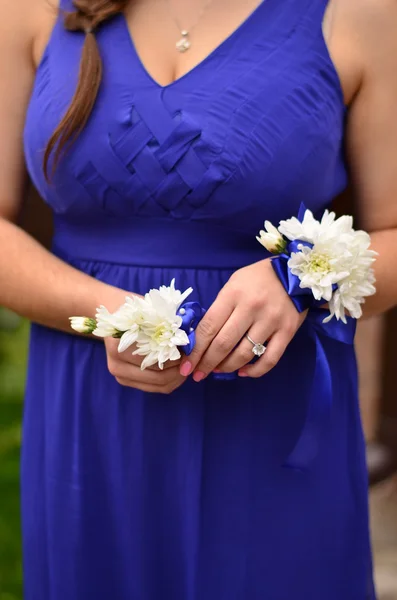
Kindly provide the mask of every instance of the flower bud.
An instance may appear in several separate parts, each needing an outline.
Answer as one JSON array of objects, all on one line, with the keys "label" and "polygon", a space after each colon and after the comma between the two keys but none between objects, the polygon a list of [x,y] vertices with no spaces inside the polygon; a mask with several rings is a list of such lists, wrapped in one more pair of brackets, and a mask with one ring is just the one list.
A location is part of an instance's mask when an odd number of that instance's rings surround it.
[{"label": "flower bud", "polygon": [[272,225],[269,221],[265,221],[264,225],[266,230],[267,231],[261,230],[256,238],[270,253],[275,254],[280,254],[284,252],[288,243],[285,239],[280,233],[277,228]]},{"label": "flower bud", "polygon": [[91,334],[96,328],[97,324],[95,319],[87,317],[78,317],[74,316],[69,318],[71,327],[74,330],[82,334]]}]

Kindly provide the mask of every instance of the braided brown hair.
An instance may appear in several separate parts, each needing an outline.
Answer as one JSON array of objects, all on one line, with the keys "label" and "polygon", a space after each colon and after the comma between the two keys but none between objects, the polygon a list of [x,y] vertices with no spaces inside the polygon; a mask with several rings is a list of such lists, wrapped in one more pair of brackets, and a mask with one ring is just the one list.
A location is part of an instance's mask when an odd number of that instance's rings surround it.
[{"label": "braided brown hair", "polygon": [[64,26],[66,30],[74,32],[81,31],[86,33],[82,53],[77,87],[71,103],[66,113],[57,127],[49,141],[45,151],[43,165],[46,178],[48,178],[48,169],[50,157],[54,151],[53,173],[66,146],[74,142],[86,125],[95,103],[101,83],[103,70],[101,57],[95,36],[95,32],[100,25],[108,19],[126,9],[129,0],[73,0],[74,12],[64,12]]}]

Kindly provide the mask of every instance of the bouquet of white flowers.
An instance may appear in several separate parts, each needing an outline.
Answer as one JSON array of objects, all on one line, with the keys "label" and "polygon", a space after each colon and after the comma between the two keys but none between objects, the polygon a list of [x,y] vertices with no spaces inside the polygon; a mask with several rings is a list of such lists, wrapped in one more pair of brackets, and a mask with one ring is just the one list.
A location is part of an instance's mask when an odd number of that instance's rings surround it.
[{"label": "bouquet of white flowers", "polygon": [[196,301],[183,304],[192,291],[192,287],[182,293],[175,288],[175,280],[173,279],[170,286],[162,286],[158,289],[152,289],[142,297],[134,296],[125,298],[125,303],[115,312],[111,314],[106,307],[101,306],[97,309],[96,318],[82,317],[70,317],[71,327],[79,333],[90,334],[103,338],[108,337],[120,338],[118,351],[122,352],[135,344],[134,355],[144,356],[141,366],[142,370],[157,363],[161,370],[168,360],[178,360],[181,356],[180,347],[188,354],[194,346],[194,334],[195,328],[205,312]]},{"label": "bouquet of white flowers", "polygon": [[281,221],[277,229],[269,221],[265,221],[265,231],[260,231],[257,240],[271,253],[277,255],[273,260],[273,267],[299,311],[328,302],[330,314],[323,322],[331,320],[333,316],[346,323],[346,310],[354,319],[362,316],[361,305],[366,297],[376,293],[374,272],[371,267],[377,253],[370,249],[370,236],[366,232],[353,230],[353,220],[351,216],[343,216],[337,219],[334,212],[325,211],[321,221],[316,220],[311,212],[302,206],[298,218],[294,217],[285,221]]}]

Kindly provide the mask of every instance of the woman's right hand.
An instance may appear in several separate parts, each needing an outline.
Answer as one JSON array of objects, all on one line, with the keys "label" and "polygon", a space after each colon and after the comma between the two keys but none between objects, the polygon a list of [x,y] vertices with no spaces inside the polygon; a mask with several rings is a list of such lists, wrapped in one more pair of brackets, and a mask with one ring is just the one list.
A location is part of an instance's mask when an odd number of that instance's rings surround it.
[{"label": "woman's right hand", "polygon": [[132,353],[135,347],[131,347],[122,353],[118,352],[119,339],[105,338],[104,340],[107,356],[107,364],[109,371],[120,385],[133,388],[138,389],[144,392],[164,394],[169,395],[186,381],[186,377],[182,376],[179,371],[181,361],[167,361],[162,371],[156,366],[150,367],[142,371],[140,367],[143,359],[141,356],[134,356]]}]

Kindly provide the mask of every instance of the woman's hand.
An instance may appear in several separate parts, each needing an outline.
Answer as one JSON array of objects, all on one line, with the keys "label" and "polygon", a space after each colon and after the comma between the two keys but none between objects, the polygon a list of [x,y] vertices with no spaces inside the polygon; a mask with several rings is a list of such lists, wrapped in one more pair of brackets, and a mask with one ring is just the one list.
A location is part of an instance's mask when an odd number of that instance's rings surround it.
[{"label": "woman's hand", "polygon": [[104,340],[107,356],[107,363],[109,371],[120,385],[134,388],[145,392],[165,394],[169,394],[179,387],[186,379],[179,373],[180,361],[169,361],[164,364],[164,369],[160,370],[157,366],[153,366],[142,371],[140,367],[143,357],[131,355],[135,347],[131,347],[122,353],[118,352],[119,339],[105,338]]},{"label": "woman's hand", "polygon": [[[213,371],[228,372],[238,371],[240,376],[260,377],[277,365],[287,346],[305,319],[306,313],[299,313],[287,294],[274,271],[270,260],[267,259],[239,270],[234,273],[200,323],[196,332],[196,345],[191,355],[183,360],[180,369],[181,374],[187,376],[194,371],[193,379],[198,382]],[[247,332],[256,343],[267,343],[265,354],[254,364],[248,364],[254,357],[252,344],[246,337]]]}]

